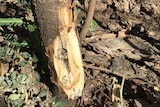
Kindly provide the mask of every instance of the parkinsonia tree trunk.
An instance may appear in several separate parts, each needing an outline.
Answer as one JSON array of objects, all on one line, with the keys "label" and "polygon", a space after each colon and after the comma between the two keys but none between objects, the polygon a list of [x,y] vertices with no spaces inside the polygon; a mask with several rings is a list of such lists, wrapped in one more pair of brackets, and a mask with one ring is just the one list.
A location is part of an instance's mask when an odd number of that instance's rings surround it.
[{"label": "parkinsonia tree trunk", "polygon": [[40,31],[43,43],[44,43],[46,51],[46,53],[49,58],[49,65],[50,69],[52,72],[56,72],[56,81],[53,81],[54,83],[57,82],[59,87],[63,90],[68,97],[70,99],[74,99],[80,96],[81,96],[84,85],[84,72],[82,64],[82,60],[78,41],[75,29],[75,25],[73,21],[72,10],[71,4],[72,0],[33,0],[33,3],[35,7],[35,12],[39,26]]}]

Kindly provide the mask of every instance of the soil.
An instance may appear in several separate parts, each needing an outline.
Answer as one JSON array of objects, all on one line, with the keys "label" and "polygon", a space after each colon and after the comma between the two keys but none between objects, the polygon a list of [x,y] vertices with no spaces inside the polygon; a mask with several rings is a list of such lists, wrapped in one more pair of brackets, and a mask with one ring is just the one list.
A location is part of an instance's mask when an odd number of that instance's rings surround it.
[{"label": "soil", "polygon": [[97,0],[94,18],[97,22],[97,26],[95,30],[91,32],[89,32],[86,38],[87,43],[82,46],[82,53],[84,65],[86,76],[85,84],[84,93],[81,100],[80,106],[103,107],[110,107],[115,102],[119,101],[119,97],[114,97],[114,88],[117,84],[121,85],[122,78],[124,73],[126,73],[126,76],[123,94],[123,98],[124,106],[129,107],[158,107],[160,104],[160,95],[159,91],[160,85],[159,86],[160,80],[160,42],[160,30],[159,20],[160,12],[158,8],[160,8],[160,2],[157,0],[120,0]]},{"label": "soil", "polygon": [[[72,106],[97,107],[110,107],[117,102],[120,102],[119,94],[115,93],[116,90],[119,90],[124,74],[126,74],[125,83],[123,89],[123,99],[124,107],[159,107],[160,103],[160,29],[160,1],[158,0],[97,0],[95,12],[94,19],[97,23],[95,31],[89,31],[85,39],[86,43],[82,45],[81,49],[83,61],[85,72],[85,85],[82,97],[75,101],[71,104]],[[19,16],[24,14],[21,14],[14,9],[7,8],[3,3],[0,3],[0,12],[4,13],[5,10],[6,15],[15,16],[19,13]],[[77,24],[78,28],[82,28],[82,25],[80,23],[86,15],[87,5],[85,5],[78,17]],[[8,14],[11,12],[9,10],[15,11],[14,14]],[[72,102],[68,101],[68,106]]]}]

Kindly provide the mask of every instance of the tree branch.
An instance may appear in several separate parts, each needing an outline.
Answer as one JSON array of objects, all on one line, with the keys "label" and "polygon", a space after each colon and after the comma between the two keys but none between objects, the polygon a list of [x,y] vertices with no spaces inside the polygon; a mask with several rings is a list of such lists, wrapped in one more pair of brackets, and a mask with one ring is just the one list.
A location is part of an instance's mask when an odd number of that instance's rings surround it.
[{"label": "tree branch", "polygon": [[80,33],[81,43],[86,40],[85,39],[85,38],[90,26],[91,22],[93,18],[95,8],[96,0],[90,0],[89,5],[87,17],[85,21],[85,23]]}]

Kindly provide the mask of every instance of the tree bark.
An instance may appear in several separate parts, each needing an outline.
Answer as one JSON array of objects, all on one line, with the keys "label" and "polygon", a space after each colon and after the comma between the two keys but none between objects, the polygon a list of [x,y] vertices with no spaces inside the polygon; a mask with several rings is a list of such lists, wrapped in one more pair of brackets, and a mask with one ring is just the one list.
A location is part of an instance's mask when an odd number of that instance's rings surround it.
[{"label": "tree bark", "polygon": [[84,85],[84,72],[83,68],[81,55],[80,51],[79,42],[77,38],[75,27],[75,25],[73,21],[72,10],[71,4],[72,0],[33,0],[33,3],[35,7],[35,12],[42,40],[46,50],[46,54],[49,58],[49,66],[50,70],[54,73],[56,77],[55,81],[52,82],[57,82],[58,86],[63,90],[68,97],[70,99],[74,99],[80,96],[81,96]]}]

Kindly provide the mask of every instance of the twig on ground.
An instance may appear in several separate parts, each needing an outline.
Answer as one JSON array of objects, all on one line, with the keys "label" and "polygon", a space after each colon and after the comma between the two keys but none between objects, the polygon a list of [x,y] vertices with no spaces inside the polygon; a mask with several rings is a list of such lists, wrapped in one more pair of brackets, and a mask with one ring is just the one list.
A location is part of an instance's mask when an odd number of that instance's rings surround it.
[{"label": "twig on ground", "polygon": [[[83,63],[84,67],[94,69],[99,70],[106,73],[107,74],[111,74],[115,76],[123,78],[124,75],[118,72],[115,73],[110,70],[103,68],[98,67],[91,65],[84,64]],[[130,77],[124,78],[127,79],[137,78],[134,76]]]}]

